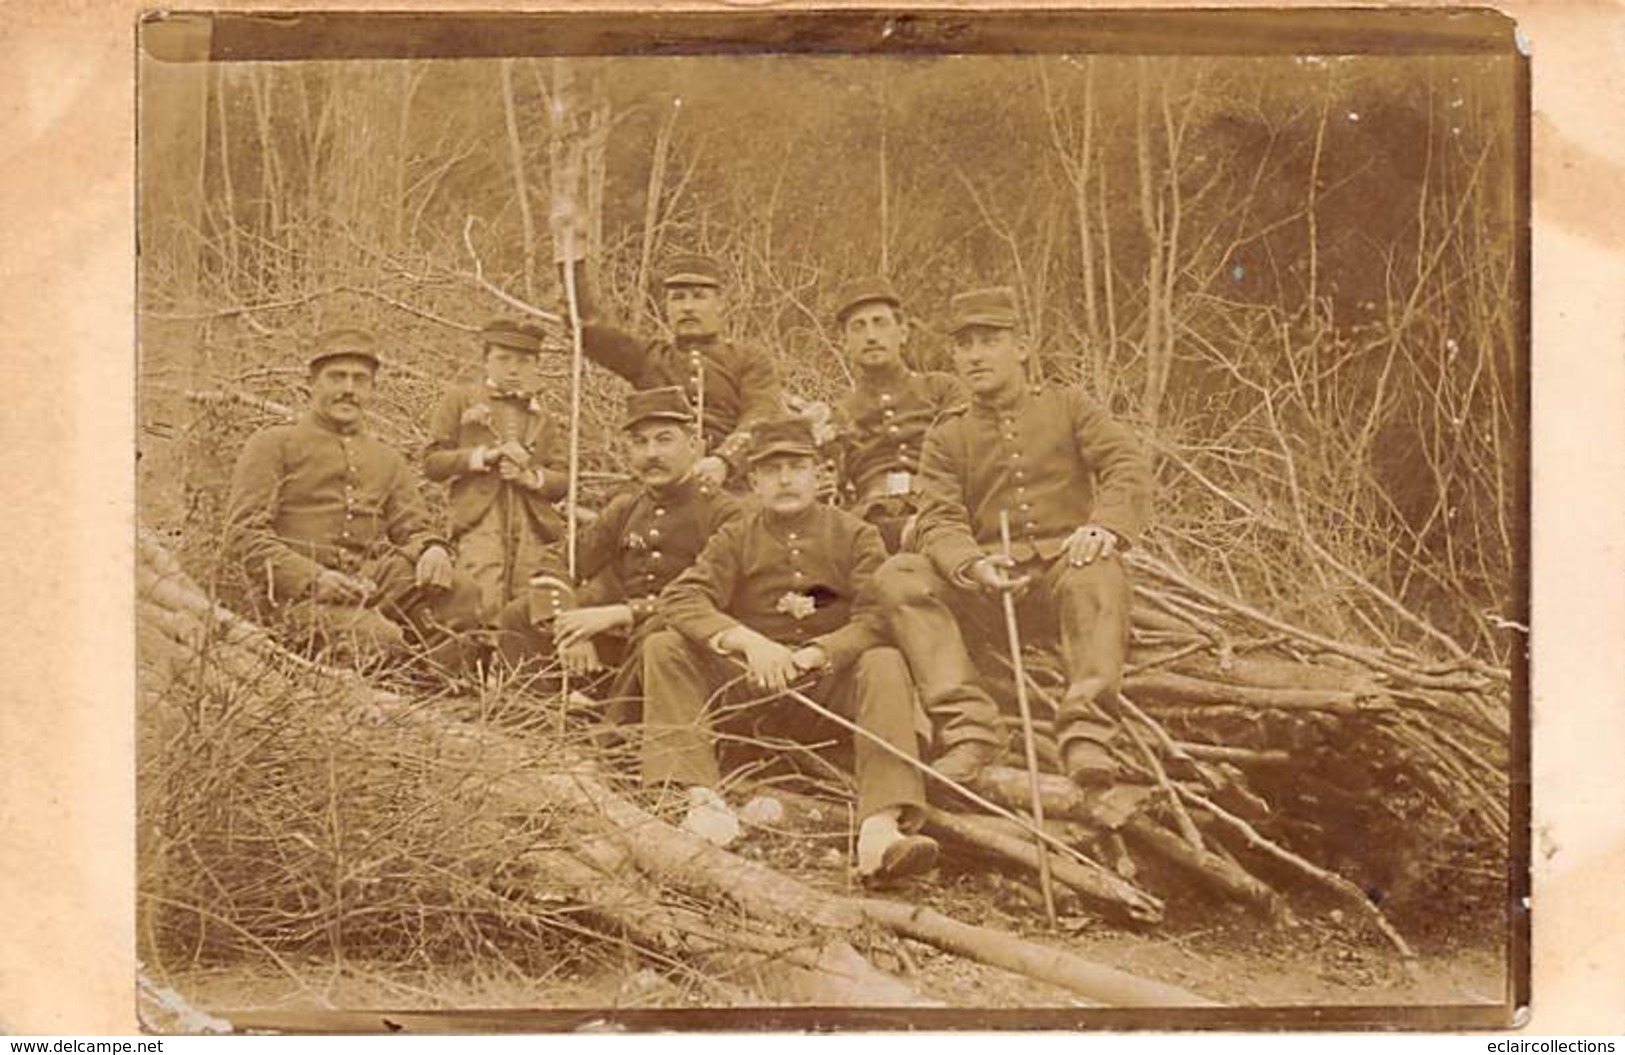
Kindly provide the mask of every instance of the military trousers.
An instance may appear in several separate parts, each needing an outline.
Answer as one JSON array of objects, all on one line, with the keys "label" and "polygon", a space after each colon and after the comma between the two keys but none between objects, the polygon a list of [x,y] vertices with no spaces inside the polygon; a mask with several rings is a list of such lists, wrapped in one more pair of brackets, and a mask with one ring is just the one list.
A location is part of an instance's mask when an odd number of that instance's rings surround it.
[{"label": "military trousers", "polygon": [[430,665],[459,673],[471,658],[466,634],[480,626],[478,589],[467,576],[455,572],[450,588],[427,587],[416,584],[416,564],[401,554],[395,553],[358,561],[339,570],[375,583],[378,591],[364,604],[322,602],[302,598],[276,607],[271,615],[297,646],[330,659],[369,665],[401,661],[415,656]]},{"label": "military trousers", "polygon": [[[893,556],[877,571],[870,587],[886,618],[893,639],[906,657],[944,747],[963,740],[991,739],[1004,743],[997,710],[970,655],[990,653],[1009,657],[1009,643],[1002,602],[997,594],[958,587],[941,576],[927,557],[916,553]],[[1016,599],[1017,621],[1025,644],[1056,643],[1069,684],[1056,717],[1056,737],[1061,750],[1078,739],[1108,745],[1112,739],[1114,710],[1127,651],[1131,592],[1126,568],[1114,557],[1075,567],[1065,559],[1029,561],[1014,570],[1034,580]]]},{"label": "military trousers", "polygon": [[561,547],[550,539],[509,486],[500,494],[485,515],[456,538],[457,567],[476,584],[480,592],[481,619],[485,625],[494,625],[506,605],[523,596],[530,578],[542,572],[564,576]]},{"label": "military trousers", "polygon": [[[716,745],[717,724],[725,730],[751,724],[757,732],[805,742],[850,737],[858,794],[857,813],[859,821],[883,809],[899,808],[905,826],[916,826],[922,818],[924,783],[921,771],[868,738],[846,730],[792,699],[777,697],[742,706],[738,701],[763,694],[742,684],[733,692],[718,691],[741,678],[743,666],[669,628],[651,634],[643,647],[643,676],[646,689],[641,767],[644,783],[716,787],[721,781]],[[919,759],[918,742],[923,723],[903,656],[893,648],[869,648],[849,666],[798,687],[800,691],[910,759]],[[723,709],[735,712],[720,724],[713,719]]]}]

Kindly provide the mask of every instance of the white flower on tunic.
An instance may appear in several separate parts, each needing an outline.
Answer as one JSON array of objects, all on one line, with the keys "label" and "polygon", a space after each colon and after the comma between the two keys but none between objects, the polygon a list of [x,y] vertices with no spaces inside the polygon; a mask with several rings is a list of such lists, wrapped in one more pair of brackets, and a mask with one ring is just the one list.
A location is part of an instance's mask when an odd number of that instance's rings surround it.
[{"label": "white flower on tunic", "polygon": [[786,593],[779,598],[776,607],[776,611],[789,615],[798,621],[808,618],[816,612],[816,602],[814,598],[806,594],[791,591]]}]

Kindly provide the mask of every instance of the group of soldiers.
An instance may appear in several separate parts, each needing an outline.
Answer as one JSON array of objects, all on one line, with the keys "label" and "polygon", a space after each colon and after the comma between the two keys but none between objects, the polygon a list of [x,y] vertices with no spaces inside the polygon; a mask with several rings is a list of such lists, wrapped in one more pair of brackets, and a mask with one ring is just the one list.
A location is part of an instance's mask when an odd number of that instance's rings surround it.
[{"label": "group of soldiers", "polygon": [[[713,259],[679,256],[663,273],[668,339],[642,339],[603,319],[575,260],[584,355],[632,383],[620,425],[633,484],[577,532],[573,570],[564,559],[566,525],[555,506],[570,490],[565,436],[537,396],[544,332],[528,323],[492,322],[479,334],[484,380],[449,390],[432,418],[423,474],[449,487],[450,530],[437,531],[407,458],[364,427],[380,361],[372,335],[345,329],[318,338],[309,363],[310,411],[297,423],[264,428],[245,445],[234,473],[227,541],[248,574],[256,615],[309,648],[387,662],[409,656],[450,668],[477,662],[518,671],[544,665],[603,680],[611,714],[636,744],[643,782],[687,796],[689,828],[723,844],[739,831],[733,809],[722,796],[716,734],[736,724],[804,743],[846,730],[851,742],[860,820],[856,867],[861,876],[891,880],[931,868],[937,845],[919,832],[926,795],[921,762],[952,781],[970,781],[1005,749],[1005,720],[971,651],[1003,652],[1005,595],[1030,640],[1054,643],[1069,683],[1054,726],[1065,772],[1082,786],[1113,781],[1112,716],[1128,639],[1129,584],[1119,555],[1145,528],[1152,487],[1149,459],[1137,438],[1077,389],[1033,384],[1015,293],[1002,287],[960,292],[948,308],[955,375],[910,370],[903,357],[911,322],[885,279],[859,280],[842,294],[834,317],[855,385],[833,414],[833,437],[818,434],[808,417],[788,415],[772,358],[724,338],[724,276]],[[831,462],[839,485],[831,502],[820,484]]]}]

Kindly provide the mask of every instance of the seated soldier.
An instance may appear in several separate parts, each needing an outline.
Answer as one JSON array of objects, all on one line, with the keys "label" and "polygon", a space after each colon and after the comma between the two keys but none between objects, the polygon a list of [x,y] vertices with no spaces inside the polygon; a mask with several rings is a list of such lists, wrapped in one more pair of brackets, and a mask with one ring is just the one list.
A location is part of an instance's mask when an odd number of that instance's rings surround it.
[{"label": "seated soldier", "polygon": [[574,596],[547,579],[505,609],[500,620],[502,656],[513,666],[551,655],[555,641],[571,674],[591,674],[602,670],[606,659],[616,670],[605,691],[610,721],[636,721],[641,688],[640,644],[658,621],[654,608],[661,589],[692,564],[708,539],[740,513],[737,500],[698,477],[693,470],[701,450],[692,409],[679,387],[635,391],[628,396],[622,426],[628,445],[628,464],[639,486],[612,499],[597,519],[578,535],[577,571],[580,593]]},{"label": "seated soldier", "polygon": [[884,278],[856,280],[843,291],[835,315],[847,359],[852,367],[853,390],[835,409],[837,471],[847,508],[879,528],[890,553],[905,548],[918,504],[917,474],[921,447],[927,431],[948,412],[965,405],[969,395],[956,377],[938,372],[915,372],[905,364],[902,353],[910,334],[900,298]]},{"label": "seated soldier", "polygon": [[[1076,388],[1029,386],[1026,375],[1027,347],[1020,333],[1013,290],[1000,288],[962,293],[951,306],[956,368],[972,391],[971,407],[941,423],[928,435],[921,461],[922,506],[917,527],[919,553],[893,556],[877,575],[873,591],[918,681],[928,712],[986,708],[990,701],[965,646],[1003,652],[1006,640],[999,592],[1016,592],[1020,622],[1032,642],[1052,635],[1070,683],[1054,725],[1064,767],[1078,785],[1110,783],[1117,773],[1110,751],[1113,711],[1128,642],[1130,587],[1119,552],[1136,538],[1148,519],[1152,481],[1149,459],[1136,438]],[[967,780],[996,756],[1000,747],[979,737],[967,740],[936,765],[948,775]],[[1011,554],[1002,552],[1001,513],[1009,519]]]},{"label": "seated soldier", "polygon": [[583,217],[566,201],[556,201],[552,217],[555,258],[562,268],[572,268],[578,309],[583,320],[582,348],[586,357],[626,379],[635,389],[678,386],[695,409],[702,448],[694,472],[716,487],[738,481],[747,430],[753,423],[784,413],[782,392],[774,359],[766,349],[743,347],[726,337],[727,294],[723,270],[715,259],[698,254],[678,254],[667,260],[661,281],[664,315],[670,338],[629,333],[603,314],[604,304],[594,288],[584,257],[589,240],[582,229]]},{"label": "seated soldier", "polygon": [[432,531],[429,512],[404,456],[364,430],[364,413],[372,395],[379,364],[372,335],[358,330],[340,330],[321,336],[309,361],[310,410],[298,423],[266,427],[249,438],[237,461],[228,505],[227,546],[246,569],[256,614],[314,652],[370,664],[402,658],[419,648],[435,663],[460,665],[466,657],[460,633],[478,627],[478,590],[471,581],[454,570],[450,546]]},{"label": "seated soldier", "polygon": [[858,600],[885,554],[878,531],[846,512],[816,503],[817,462],[811,427],[803,418],[764,422],[753,429],[747,455],[751,486],[757,501],[712,537],[693,566],[666,587],[659,608],[668,626],[649,636],[643,651],[645,714],[642,771],[646,785],[678,784],[689,788],[691,807],[687,825],[725,845],[738,827],[716,789],[721,780],[707,705],[720,688],[745,676],[753,687],[772,696],[751,706],[760,727],[793,736],[810,728],[825,740],[832,724],[782,692],[794,685],[870,734],[853,740],[860,826],[857,868],[864,877],[899,877],[931,868],[938,850],[933,840],[915,833],[922,819],[923,777],[907,760],[918,758],[915,697],[901,653],[882,645],[877,619]]},{"label": "seated soldier", "polygon": [[430,420],[431,439],[423,463],[428,480],[449,483],[453,538],[457,551],[457,566],[480,587],[483,621],[493,623],[503,606],[519,595],[532,575],[559,567],[563,522],[552,503],[566,496],[569,475],[554,423],[537,398],[540,332],[531,326],[498,320],[485,326],[480,335],[484,376],[480,383],[455,385],[443,398]]}]

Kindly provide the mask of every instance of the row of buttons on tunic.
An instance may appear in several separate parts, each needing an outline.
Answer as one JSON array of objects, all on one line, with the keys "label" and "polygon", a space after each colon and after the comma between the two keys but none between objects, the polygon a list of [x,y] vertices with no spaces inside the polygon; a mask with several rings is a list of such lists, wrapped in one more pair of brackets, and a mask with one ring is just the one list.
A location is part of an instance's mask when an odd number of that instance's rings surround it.
[{"label": "row of buttons on tunic", "polygon": [[[1025,472],[1019,465],[1012,472],[1017,485],[1018,511],[1024,514],[1031,514],[1032,505],[1026,501]],[[1006,429],[1005,438],[1011,444],[1010,457],[1012,463],[1019,463],[1021,456],[1020,448],[1014,446],[1017,436],[1015,432],[1015,417],[1006,414],[1001,419]],[[1030,534],[1037,526],[1036,522],[1030,518],[1024,520],[1022,526]]]},{"label": "row of buttons on tunic", "polygon": [[[887,426],[887,432],[894,435],[899,433],[899,426],[892,420],[895,416],[895,410],[890,404],[894,401],[891,393],[882,393],[880,397],[881,403],[885,404],[882,414],[884,419],[889,422]],[[899,440],[897,448],[898,459],[907,462],[909,454],[906,440]]]},{"label": "row of buttons on tunic", "polygon": [[340,440],[344,451],[347,473],[347,481],[345,487],[345,521],[347,526],[341,531],[341,538],[347,540],[351,538],[351,532],[348,526],[353,520],[354,496],[355,483],[359,475],[351,455],[351,444],[349,436],[341,436]]}]

